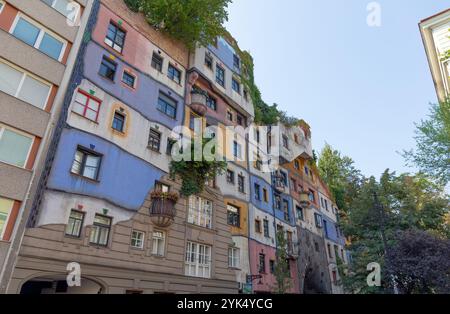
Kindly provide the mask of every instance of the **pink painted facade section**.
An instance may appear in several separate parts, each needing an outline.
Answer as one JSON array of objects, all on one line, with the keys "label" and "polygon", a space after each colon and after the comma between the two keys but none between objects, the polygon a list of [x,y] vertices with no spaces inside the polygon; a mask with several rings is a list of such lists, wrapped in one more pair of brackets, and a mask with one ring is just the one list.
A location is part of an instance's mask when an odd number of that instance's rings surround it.
[{"label": "pink painted facade section", "polygon": [[[250,269],[252,275],[259,275],[259,262],[260,254],[265,254],[265,273],[261,273],[262,277],[262,280],[257,279],[253,281],[253,291],[256,293],[268,293],[273,292],[277,285],[275,277],[270,271],[270,260],[276,261],[276,249],[273,247],[265,245],[253,240],[249,239],[249,247]],[[291,288],[289,293],[299,293],[299,285],[297,267],[297,260],[290,260],[291,282]]]}]

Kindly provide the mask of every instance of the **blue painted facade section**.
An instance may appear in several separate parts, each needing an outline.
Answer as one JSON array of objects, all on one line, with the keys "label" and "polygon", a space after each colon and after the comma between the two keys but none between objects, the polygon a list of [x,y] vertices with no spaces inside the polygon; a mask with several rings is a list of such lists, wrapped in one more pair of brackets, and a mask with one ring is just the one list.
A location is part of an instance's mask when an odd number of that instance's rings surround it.
[{"label": "blue painted facade section", "polygon": [[334,242],[338,244],[344,245],[345,243],[345,239],[341,236],[343,235],[337,233],[337,224],[326,216],[322,214],[323,225],[325,237],[329,240]]},{"label": "blue painted facade section", "polygon": [[[85,77],[96,85],[109,93],[140,113],[149,120],[158,122],[172,129],[176,126],[183,125],[184,99],[166,86],[153,79],[149,76],[135,70],[137,74],[137,88],[134,90],[126,88],[121,84],[122,75],[124,68],[128,66],[118,58],[113,61],[117,63],[117,68],[114,81],[109,80],[98,74],[103,57],[104,56],[108,57],[111,53],[93,42],[89,42],[84,60],[86,65],[84,72]],[[160,91],[165,94],[177,102],[176,119],[170,117],[157,109],[158,99]]]},{"label": "blue painted facade section", "polygon": [[284,216],[284,212],[282,208],[280,209],[275,209],[274,205],[275,217],[278,219],[293,226],[295,226],[295,216],[293,210],[293,201],[291,196],[286,194],[280,194],[282,202],[282,207],[285,201],[287,201],[288,205],[288,212],[289,220],[286,220]]},{"label": "blue painted facade section", "polygon": [[[251,199],[251,203],[259,209],[264,211],[273,215],[273,211],[272,207],[273,203],[273,197],[272,199],[273,194],[271,185],[261,178],[251,175],[250,178],[250,183]],[[255,183],[260,185],[260,200],[257,200],[255,190]],[[263,188],[267,189],[268,197],[268,202],[264,202],[263,193]]]},{"label": "blue painted facade section", "polygon": [[236,73],[240,75],[240,69],[234,67],[234,56],[235,52],[233,48],[227,43],[225,39],[219,37],[217,41],[217,48],[211,44],[208,48],[211,52],[217,56],[221,61],[225,65]]},{"label": "blue painted facade section", "polygon": [[[149,192],[154,186],[155,181],[161,178],[165,173],[146,162],[130,154],[111,143],[93,135],[74,129],[64,129],[61,137],[53,166],[48,183],[48,187],[53,189],[62,190],[71,193],[84,195],[93,197],[103,199],[130,210],[138,210],[142,205]],[[77,175],[71,174],[71,168],[78,145],[90,149],[103,155],[99,171],[98,182],[81,177]]]}]

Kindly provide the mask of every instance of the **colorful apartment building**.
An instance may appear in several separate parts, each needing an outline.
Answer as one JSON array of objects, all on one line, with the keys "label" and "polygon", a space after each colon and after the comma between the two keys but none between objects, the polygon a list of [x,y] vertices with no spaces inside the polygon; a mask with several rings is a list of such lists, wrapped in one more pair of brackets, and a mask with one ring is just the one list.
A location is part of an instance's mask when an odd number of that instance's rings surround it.
[{"label": "colorful apartment building", "polygon": [[67,88],[69,87],[71,74],[75,66],[77,53],[81,45],[93,0],[32,0],[28,1],[12,0],[0,0],[0,85],[0,270],[0,292],[4,292],[9,281],[22,239],[24,229],[41,174],[44,170],[48,152],[52,149],[50,140],[55,132],[55,126],[59,118]]},{"label": "colorful apartment building", "polygon": [[[272,293],[276,288],[275,267],[279,250],[286,250],[289,276],[289,293],[343,293],[337,266],[340,261],[347,262],[343,239],[338,226],[338,211],[314,164],[310,130],[307,124],[262,126],[254,125],[254,109],[250,95],[243,82],[243,67],[235,40],[229,36],[219,37],[214,44],[189,51],[185,46],[151,27],[141,14],[130,11],[123,1],[112,0],[80,1],[81,26],[76,30],[58,29],[65,41],[57,58],[36,52],[40,48],[26,46],[24,55],[15,56],[12,50],[0,49],[4,69],[22,67],[23,86],[29,77],[48,82],[50,90],[40,108],[19,91],[7,92],[8,84],[0,80],[1,97],[5,97],[29,116],[16,119],[5,108],[0,115],[0,159],[3,129],[18,128],[17,134],[36,134],[33,142],[16,137],[25,150],[32,152],[14,168],[0,160],[0,174],[10,175],[13,168],[23,179],[37,177],[29,198],[28,212],[23,210],[27,191],[17,194],[27,181],[9,190],[0,183],[0,214],[7,213],[7,223],[0,222],[1,245],[8,245],[18,211],[24,211],[22,231],[16,227],[15,255],[10,254],[8,277],[1,289],[10,293]],[[187,137],[196,138],[205,134],[211,138],[216,137],[227,161],[227,171],[208,184],[202,193],[188,197],[161,198],[161,193],[180,195],[180,182],[169,176],[173,147]],[[14,24],[28,9],[21,1],[0,1],[1,28],[7,30],[4,37],[18,46],[23,45],[14,34]],[[63,0],[32,0],[42,13],[55,15]],[[81,286],[69,286],[66,280],[67,272],[80,270]],[[38,121],[53,121],[52,130],[30,123],[30,114]],[[34,30],[25,25],[21,32],[24,41],[31,38]],[[283,232],[288,245],[282,248],[277,240],[277,232]],[[55,67],[42,67],[28,61],[26,56],[35,56],[40,63]],[[33,162],[41,159],[41,170],[33,175]],[[50,23],[48,33],[58,26],[62,17]],[[44,41],[46,30],[39,30],[40,41]],[[49,149],[36,154],[44,142]],[[3,25],[8,18],[13,25]],[[19,143],[5,140],[5,145]]]},{"label": "colorful apartment building", "polygon": [[442,101],[450,95],[450,9],[448,9],[423,20],[419,23],[419,27],[421,34],[434,84],[439,101]]},{"label": "colorful apartment building", "polygon": [[[159,198],[152,192],[179,192],[180,184],[169,179],[170,146],[178,138],[173,138],[172,128],[183,124],[186,115],[185,108],[186,78],[190,57],[186,48],[151,28],[142,16],[131,12],[122,1],[103,0],[95,2],[87,32],[90,36],[79,55],[80,65],[73,74],[74,84],[67,92],[70,96],[64,108],[65,113],[60,136],[55,138],[58,144],[43,192],[35,204],[8,290],[11,293],[59,293],[233,293],[238,291],[235,272],[228,267],[228,251],[232,241],[225,203],[219,189],[207,187],[203,194],[180,199],[176,202]],[[82,278],[81,287],[69,287],[65,281],[66,267],[71,261],[80,264]]]}]

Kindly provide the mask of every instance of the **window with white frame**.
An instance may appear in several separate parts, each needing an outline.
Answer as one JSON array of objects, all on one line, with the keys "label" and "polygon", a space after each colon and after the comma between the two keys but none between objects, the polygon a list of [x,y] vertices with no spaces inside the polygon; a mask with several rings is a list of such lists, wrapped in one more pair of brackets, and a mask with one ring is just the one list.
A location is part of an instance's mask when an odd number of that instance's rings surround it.
[{"label": "window with white frame", "polygon": [[8,219],[13,207],[14,203],[14,201],[8,199],[0,198],[0,240],[2,239],[5,231]]},{"label": "window with white frame", "polygon": [[78,147],[72,165],[71,172],[93,180],[97,180],[98,178],[99,170],[102,157],[101,155],[91,151],[82,147]]},{"label": "window with white frame", "polygon": [[67,17],[70,21],[75,21],[78,16],[79,10],[80,12],[80,7],[78,3],[77,3],[72,0],[40,0],[56,10],[57,11]]},{"label": "window with white frame", "polygon": [[62,60],[67,42],[57,35],[44,28],[36,22],[22,14],[18,14],[11,28],[10,33],[17,38],[27,44],[32,46],[52,58],[58,61]]},{"label": "window with white frame", "polygon": [[205,278],[210,278],[211,268],[211,247],[209,246],[191,242],[187,242],[186,254],[185,263],[185,275],[188,276],[198,277]]},{"label": "window with white frame", "polygon": [[0,59],[0,90],[10,95],[37,107],[42,109],[46,106],[50,93],[52,85],[32,75],[5,61]]},{"label": "window with white frame", "polygon": [[165,233],[161,231],[154,231],[152,237],[153,241],[152,246],[152,254],[161,257],[165,255]]},{"label": "window with white frame", "polygon": [[140,231],[134,230],[132,230],[131,238],[131,242],[130,244],[132,248],[141,249],[145,248],[144,247],[144,245],[145,233]]},{"label": "window with white frame", "polygon": [[70,213],[69,219],[67,224],[65,233],[67,236],[80,238],[79,237],[81,236],[81,232],[84,219],[85,213],[78,210],[76,210],[72,209]]},{"label": "window with white frame", "polygon": [[228,250],[228,263],[230,268],[239,268],[240,264],[240,249],[235,247],[230,247]]},{"label": "window with white frame", "polygon": [[92,121],[97,122],[101,103],[101,101],[97,98],[82,90],[78,90],[75,99],[74,103],[72,106],[72,111]]},{"label": "window with white frame", "polygon": [[28,159],[29,155],[33,142],[33,137],[27,134],[11,128],[6,126],[7,125],[0,124],[0,162],[2,162],[13,165],[19,167],[24,168]]},{"label": "window with white frame", "polygon": [[202,227],[208,228],[212,228],[212,202],[197,196],[190,196],[189,201],[188,222]]}]

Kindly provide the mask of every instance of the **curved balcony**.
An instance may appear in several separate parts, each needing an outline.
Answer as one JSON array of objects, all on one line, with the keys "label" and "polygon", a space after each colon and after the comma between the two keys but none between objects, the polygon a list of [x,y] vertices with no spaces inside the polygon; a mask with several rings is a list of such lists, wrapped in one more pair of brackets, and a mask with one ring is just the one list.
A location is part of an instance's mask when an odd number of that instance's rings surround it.
[{"label": "curved balcony", "polygon": [[192,91],[191,92],[191,102],[189,105],[192,110],[199,115],[203,117],[206,114],[207,110],[207,96],[206,92],[194,90]]},{"label": "curved balcony", "polygon": [[179,196],[170,193],[156,192],[152,192],[151,198],[152,202],[151,206],[149,210],[149,214],[153,223],[159,227],[165,228],[171,225],[174,221],[176,213],[175,205]]},{"label": "curved balcony", "polygon": [[310,207],[311,203],[310,199],[309,198],[309,193],[306,191],[301,191],[300,194],[300,200],[299,204],[303,207],[306,208]]}]

